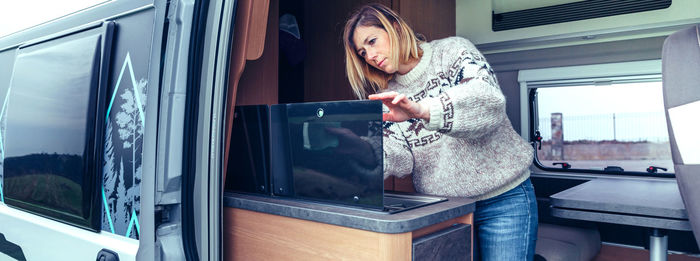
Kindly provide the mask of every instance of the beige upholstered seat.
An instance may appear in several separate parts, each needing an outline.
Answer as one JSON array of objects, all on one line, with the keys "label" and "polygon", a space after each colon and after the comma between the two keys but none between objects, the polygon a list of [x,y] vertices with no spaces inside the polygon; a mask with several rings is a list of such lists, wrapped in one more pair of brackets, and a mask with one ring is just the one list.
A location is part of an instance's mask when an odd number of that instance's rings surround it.
[{"label": "beige upholstered seat", "polygon": [[[700,118],[698,109],[691,109],[690,114],[677,114],[678,108],[683,109],[695,105],[700,106],[700,26],[694,26],[671,34],[664,43],[662,55],[663,93],[672,155],[676,177],[679,187],[697,243],[700,245],[700,160],[697,155],[700,148],[695,146],[693,141],[698,139],[696,135],[700,135]],[[679,150],[679,146],[685,146],[683,150]]]}]

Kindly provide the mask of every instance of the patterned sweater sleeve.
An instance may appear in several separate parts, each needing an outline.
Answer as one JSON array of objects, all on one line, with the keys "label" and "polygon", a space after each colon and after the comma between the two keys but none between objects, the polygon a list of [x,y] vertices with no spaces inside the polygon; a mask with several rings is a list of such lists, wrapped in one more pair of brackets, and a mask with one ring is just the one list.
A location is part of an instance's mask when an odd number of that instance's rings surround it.
[{"label": "patterned sweater sleeve", "polygon": [[413,169],[414,161],[412,152],[398,124],[391,122],[384,122],[383,127],[383,151],[384,155],[383,159],[384,173],[384,178],[391,176],[402,177],[412,173]]},{"label": "patterned sweater sleeve", "polygon": [[442,53],[437,57],[442,57],[438,61],[448,67],[443,70],[443,79],[450,82],[439,95],[423,99],[419,102],[430,109],[430,120],[426,125],[427,129],[440,132],[454,137],[470,139],[478,139],[492,132],[506,119],[505,108],[505,98],[500,89],[492,69],[483,56],[469,40],[459,37],[452,37],[450,43],[441,50],[434,50]]}]

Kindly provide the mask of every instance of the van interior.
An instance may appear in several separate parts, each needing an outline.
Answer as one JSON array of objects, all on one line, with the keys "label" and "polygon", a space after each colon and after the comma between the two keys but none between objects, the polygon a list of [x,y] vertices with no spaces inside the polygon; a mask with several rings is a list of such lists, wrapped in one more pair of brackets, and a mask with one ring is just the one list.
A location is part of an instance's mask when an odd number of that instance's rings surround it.
[{"label": "van interior", "polygon": [[[699,6],[691,1],[637,1],[620,1],[630,6],[617,6],[607,1],[549,1],[525,2],[504,0],[482,1],[412,1],[408,0],[370,1],[285,1],[269,0],[268,20],[258,22],[259,30],[248,29],[249,42],[265,41],[260,58],[245,61],[243,66],[232,68],[231,75],[241,75],[239,79],[232,77],[229,84],[227,131],[237,124],[231,112],[234,106],[356,100],[345,75],[344,56],[341,37],[345,19],[358,7],[371,2],[381,3],[394,9],[419,33],[429,41],[455,35],[467,38],[483,53],[495,71],[502,91],[507,99],[507,114],[514,127],[536,150],[537,155],[530,172],[538,202],[539,226],[536,255],[543,260],[700,260],[697,241],[686,219],[693,217],[687,195],[677,191],[692,193],[694,189],[681,184],[679,155],[669,135],[664,107],[668,109],[693,100],[685,99],[669,106],[669,98],[679,91],[666,86],[667,77],[686,77],[666,69],[686,66],[684,59],[665,57],[666,52],[675,48],[668,38],[672,33],[693,27],[700,22],[700,16],[691,10]],[[665,190],[657,185],[664,185],[674,195],[659,204],[686,207],[671,218],[678,226],[656,228],[649,223],[609,221],[616,218],[616,207],[596,211],[604,217],[587,217],[568,201],[568,190],[598,179],[624,182],[608,187],[594,187],[573,196],[584,198],[591,192],[594,201],[612,197],[611,193],[625,194],[628,190]],[[223,249],[226,260],[258,256],[249,253],[235,240],[248,240],[241,234],[248,230],[236,227],[242,214],[224,204]],[[400,178],[390,177],[384,180],[384,190],[415,194],[411,177]],[[225,183],[224,198],[240,196],[240,190],[231,189],[237,167],[229,161],[224,168]],[[684,93],[697,98],[697,88],[683,86]],[[656,218],[655,214],[641,214],[633,219]],[[227,153],[236,150],[236,143],[228,142]],[[241,62],[244,58],[233,53],[232,63]],[[688,37],[691,48],[698,48],[696,39]],[[582,104],[579,112],[565,104]],[[660,244],[664,245],[663,256],[657,253]],[[652,182],[636,187],[634,182]],[[277,144],[269,144],[270,149],[275,151]]]},{"label": "van interior", "polygon": [[347,17],[364,4],[380,3],[397,12],[426,42],[455,36],[468,39],[485,57],[505,98],[505,112],[516,133],[532,146],[534,157],[529,170],[537,202],[538,226],[534,260],[581,260],[610,261],[647,260],[700,261],[700,124],[700,1],[692,0],[231,0],[93,0],[36,4],[19,0],[0,7],[0,260],[267,260],[477,260],[475,212],[477,201],[471,198],[420,194],[414,186],[423,176],[384,177],[384,131],[391,122],[383,121],[381,102],[357,99],[346,76],[342,34]]}]

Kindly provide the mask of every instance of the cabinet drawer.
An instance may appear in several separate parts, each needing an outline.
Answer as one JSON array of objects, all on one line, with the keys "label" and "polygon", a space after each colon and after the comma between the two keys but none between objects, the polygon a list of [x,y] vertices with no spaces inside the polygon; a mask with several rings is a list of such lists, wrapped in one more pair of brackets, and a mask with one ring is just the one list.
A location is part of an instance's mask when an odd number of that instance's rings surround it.
[{"label": "cabinet drawer", "polygon": [[471,260],[471,226],[466,224],[456,224],[449,227],[413,240],[412,249],[412,260],[416,261],[427,260],[433,260],[437,261],[444,260]]}]

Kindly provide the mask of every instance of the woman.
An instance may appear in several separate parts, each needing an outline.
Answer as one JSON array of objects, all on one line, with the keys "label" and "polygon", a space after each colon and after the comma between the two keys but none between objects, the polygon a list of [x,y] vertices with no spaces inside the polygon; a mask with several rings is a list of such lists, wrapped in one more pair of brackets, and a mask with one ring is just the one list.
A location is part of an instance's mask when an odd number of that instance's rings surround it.
[{"label": "woman", "polygon": [[537,232],[537,209],[533,188],[529,179],[529,167],[533,156],[532,147],[514,131],[505,113],[505,100],[492,70],[480,52],[467,39],[452,37],[425,43],[393,10],[379,4],[370,4],[363,7],[351,16],[345,26],[343,37],[346,59],[346,72],[355,94],[361,99],[381,100],[390,111],[384,114],[384,175],[404,176],[412,173],[415,189],[420,193],[447,196],[472,197],[477,200],[475,214],[475,255],[484,260],[532,260]]}]

